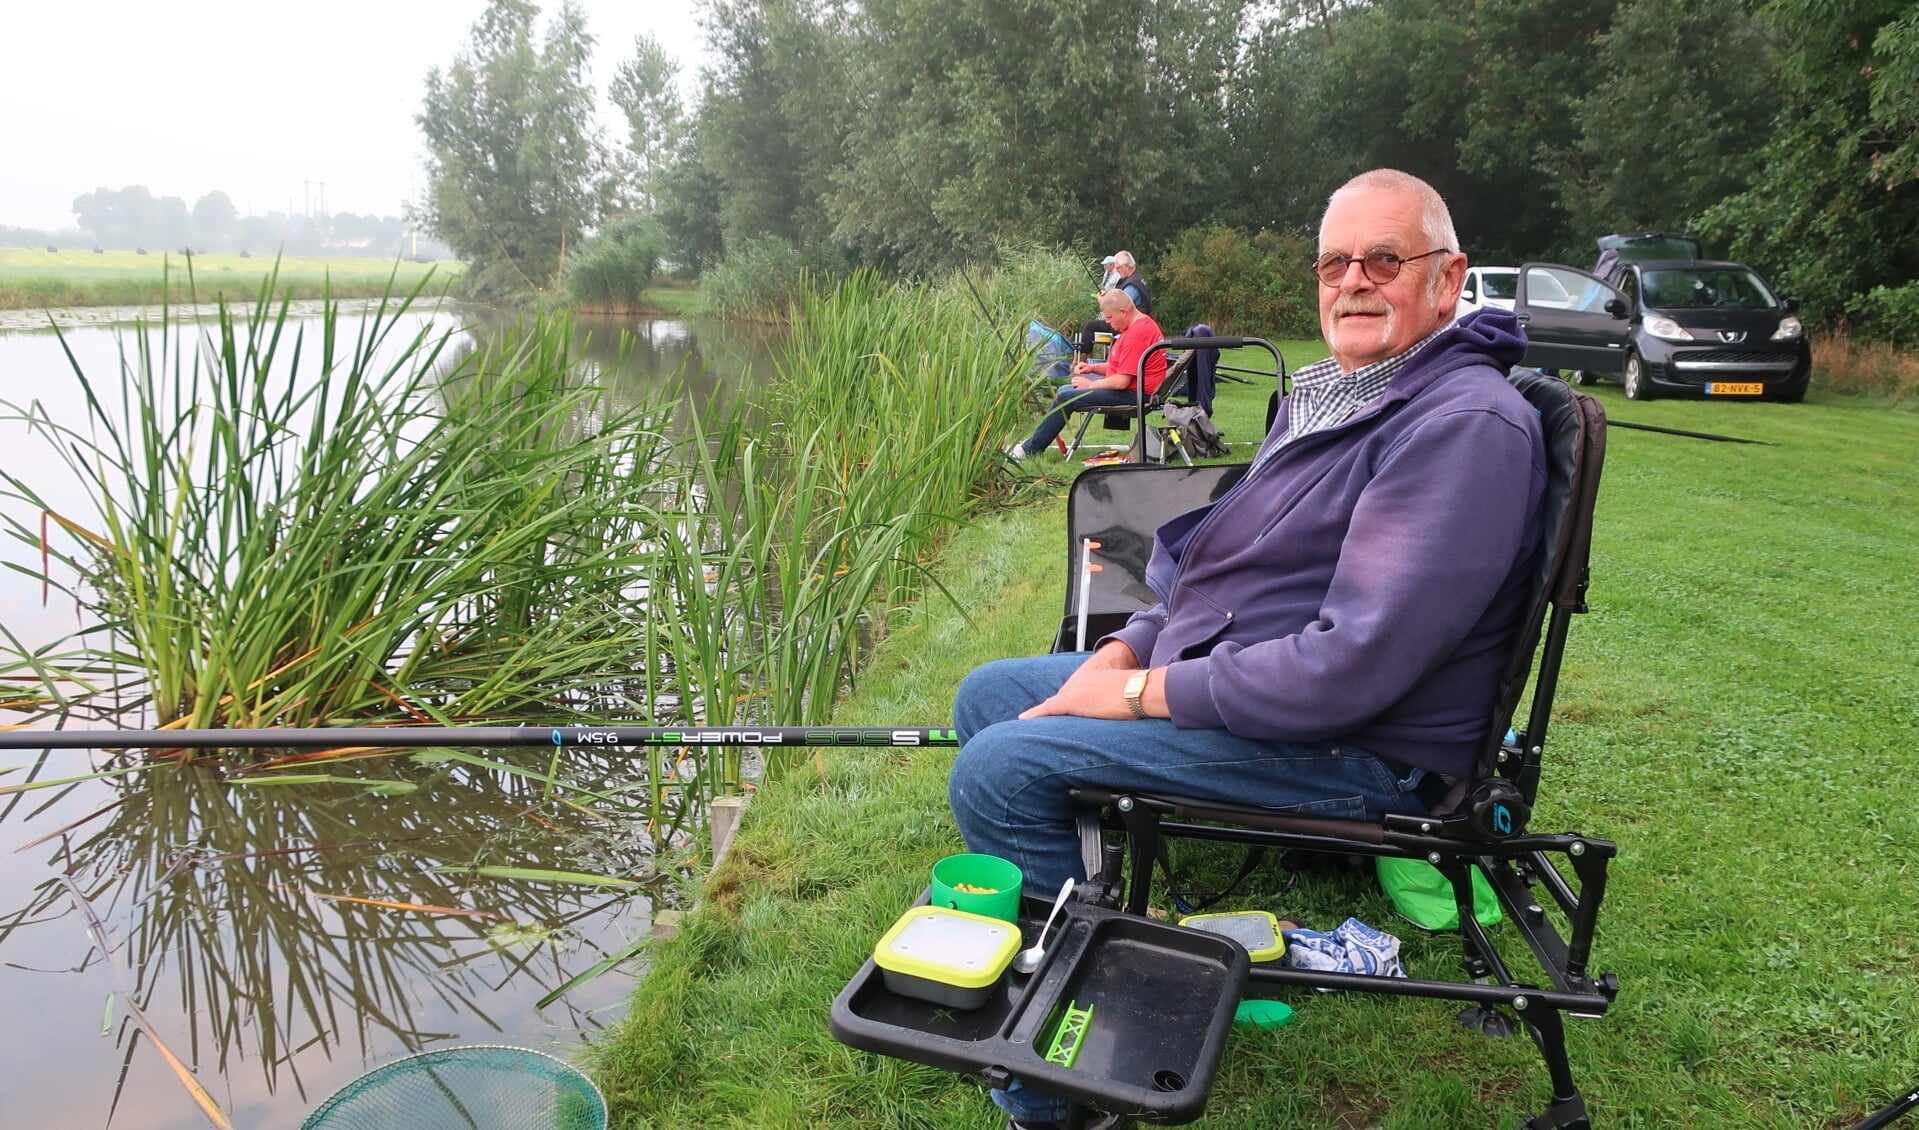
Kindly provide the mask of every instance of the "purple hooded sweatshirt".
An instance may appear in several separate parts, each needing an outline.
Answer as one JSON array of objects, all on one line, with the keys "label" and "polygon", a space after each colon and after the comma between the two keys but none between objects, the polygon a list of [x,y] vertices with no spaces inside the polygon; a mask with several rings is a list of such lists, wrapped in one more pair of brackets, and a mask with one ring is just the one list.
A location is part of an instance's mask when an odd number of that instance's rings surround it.
[{"label": "purple hooded sweatshirt", "polygon": [[1165,689],[1172,719],[1181,728],[1223,728],[1249,739],[1275,741],[1341,740],[1404,764],[1453,775],[1467,775],[1489,724],[1491,705],[1526,595],[1528,569],[1540,542],[1545,462],[1538,414],[1504,377],[1524,353],[1525,339],[1509,312],[1485,311],[1447,328],[1398,371],[1382,394],[1341,425],[1307,436],[1270,455],[1266,451],[1286,430],[1289,405],[1285,403],[1252,471],[1220,501],[1160,526],[1146,578],[1163,601],[1113,633],[1150,666],[1166,666]]}]

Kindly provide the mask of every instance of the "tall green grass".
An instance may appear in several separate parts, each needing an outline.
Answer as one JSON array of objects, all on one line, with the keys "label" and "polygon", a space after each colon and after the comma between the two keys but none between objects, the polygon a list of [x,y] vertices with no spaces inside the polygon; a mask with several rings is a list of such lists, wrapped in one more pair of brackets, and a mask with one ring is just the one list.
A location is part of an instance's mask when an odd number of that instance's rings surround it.
[{"label": "tall green grass", "polygon": [[[7,495],[45,514],[39,525],[14,516],[8,533],[52,565],[44,574],[98,621],[57,646],[32,650],[15,641],[11,676],[33,675],[57,710],[119,715],[131,702],[165,725],[248,727],[378,719],[445,722],[504,717],[636,718],[659,724],[806,723],[825,719],[894,609],[924,598],[926,562],[1000,480],[999,438],[1024,423],[1025,365],[953,290],[899,287],[864,274],[801,304],[766,405],[670,424],[664,403],[619,406],[580,373],[564,320],[539,319],[462,357],[444,335],[394,339],[400,306],[371,316],[350,342],[335,311],[316,323],[290,323],[284,303],[222,314],[208,338],[169,320],[133,334],[114,378],[74,371],[88,399],[87,421],[55,421],[33,404],[8,408],[65,453],[69,471],[91,485],[92,513],[55,513],[21,473],[0,471]],[[677,768],[657,759],[648,769],[662,808]],[[720,780],[739,782],[738,753],[721,753]]]},{"label": "tall green grass", "polygon": [[376,718],[435,720],[566,710],[577,692],[625,678],[642,629],[630,592],[632,557],[645,532],[646,480],[633,472],[657,461],[665,440],[643,409],[618,409],[575,372],[563,322],[538,322],[462,359],[451,356],[446,334],[395,338],[401,306],[371,314],[348,341],[334,309],[317,326],[290,327],[285,304],[261,300],[244,313],[224,312],[208,334],[169,319],[131,333],[115,376],[74,372],[90,409],[85,422],[54,421],[36,403],[7,408],[62,451],[70,472],[91,486],[93,513],[56,513],[15,469],[0,473],[6,494],[38,510],[67,537],[51,538],[12,515],[10,535],[64,566],[46,576],[99,619],[59,656],[41,656],[41,669],[60,668],[49,689],[68,707],[123,708],[130,691],[161,725],[258,726]]},{"label": "tall green grass", "polygon": [[777,721],[789,725],[824,721],[856,673],[863,650],[885,631],[890,612],[928,595],[926,565],[944,538],[989,498],[1001,466],[996,439],[1026,413],[1024,359],[1008,354],[989,326],[965,317],[953,295],[896,286],[862,273],[823,297],[802,299],[767,404],[756,412],[737,411],[691,445],[695,459],[673,486],[678,503],[671,521],[662,522],[645,578],[650,599],[673,611],[651,639],[663,658],[648,669],[673,672],[687,720],[713,724]]}]

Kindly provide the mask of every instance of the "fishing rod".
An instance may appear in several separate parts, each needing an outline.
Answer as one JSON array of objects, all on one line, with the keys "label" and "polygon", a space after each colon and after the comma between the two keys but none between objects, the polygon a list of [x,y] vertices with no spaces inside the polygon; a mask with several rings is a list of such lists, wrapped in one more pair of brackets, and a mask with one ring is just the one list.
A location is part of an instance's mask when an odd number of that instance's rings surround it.
[{"label": "fishing rod", "polygon": [[940,728],[851,727],[639,727],[593,725],[468,727],[402,726],[223,729],[123,729],[38,731],[0,730],[0,749],[176,749],[255,748],[302,749],[353,747],[415,748],[478,747],[613,748],[637,746],[942,747],[958,747],[957,730]]},{"label": "fishing rod", "polygon": [[1608,427],[1617,427],[1712,441],[1777,447],[1776,443],[1746,438],[1665,427],[1625,422],[1608,418],[1606,422]]}]

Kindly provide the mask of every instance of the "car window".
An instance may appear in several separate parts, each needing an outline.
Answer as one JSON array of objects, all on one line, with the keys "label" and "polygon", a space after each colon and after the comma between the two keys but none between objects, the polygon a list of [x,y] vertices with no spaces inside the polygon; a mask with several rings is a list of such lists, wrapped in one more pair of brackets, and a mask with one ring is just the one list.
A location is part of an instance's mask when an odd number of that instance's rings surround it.
[{"label": "car window", "polygon": [[1777,299],[1756,274],[1744,268],[1686,268],[1644,271],[1645,301],[1646,306],[1669,309],[1722,308],[1740,309],[1763,309],[1778,305]]},{"label": "car window", "polygon": [[1605,288],[1586,276],[1570,270],[1549,266],[1532,266],[1527,271],[1528,302],[1530,306],[1561,309],[1585,309],[1582,300],[1590,300],[1602,306],[1605,299]]},{"label": "car window", "polygon": [[1516,298],[1517,284],[1517,271],[1489,271],[1481,274],[1480,279],[1483,286],[1485,296],[1490,298],[1511,299]]},{"label": "car window", "polygon": [[1615,284],[1628,301],[1629,306],[1635,304],[1638,294],[1638,280],[1636,274],[1631,271],[1625,271]]}]

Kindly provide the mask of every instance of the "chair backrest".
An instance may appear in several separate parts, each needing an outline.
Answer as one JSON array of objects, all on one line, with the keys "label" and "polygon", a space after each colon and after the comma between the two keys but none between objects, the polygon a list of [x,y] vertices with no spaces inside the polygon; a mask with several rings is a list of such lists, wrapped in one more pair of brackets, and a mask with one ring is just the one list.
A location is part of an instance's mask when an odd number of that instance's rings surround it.
[{"label": "chair backrest", "polygon": [[[1069,491],[1067,525],[1067,576],[1065,612],[1052,649],[1058,652],[1078,649],[1082,612],[1085,618],[1085,645],[1120,627],[1133,614],[1160,601],[1144,581],[1155,530],[1170,518],[1218,499],[1245,474],[1247,463],[1184,467],[1141,464],[1123,464],[1090,468],[1079,474]],[[1089,538],[1100,545],[1090,556],[1099,571],[1087,571],[1084,541]]]},{"label": "chair backrest", "polygon": [[[1502,775],[1515,780],[1529,805],[1535,799],[1540,763],[1571,616],[1585,611],[1594,509],[1604,461],[1606,422],[1601,404],[1559,379],[1528,369],[1513,369],[1508,378],[1539,413],[1545,442],[1547,481],[1542,504],[1542,544],[1534,565],[1527,606],[1498,690],[1489,735],[1478,760],[1476,776]],[[1529,684],[1534,694],[1520,740],[1509,748],[1504,739]]]}]

